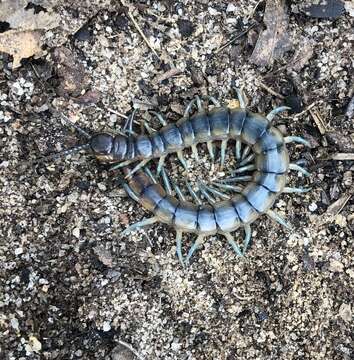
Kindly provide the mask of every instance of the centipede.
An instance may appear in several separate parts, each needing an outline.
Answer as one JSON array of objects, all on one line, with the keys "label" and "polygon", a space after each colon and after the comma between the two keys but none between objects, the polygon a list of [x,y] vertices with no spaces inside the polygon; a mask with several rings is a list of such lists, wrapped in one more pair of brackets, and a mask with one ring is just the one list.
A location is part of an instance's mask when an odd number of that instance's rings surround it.
[{"label": "centipede", "polygon": [[[157,223],[166,224],[176,231],[176,252],[182,266],[188,265],[193,254],[211,236],[222,235],[238,257],[244,257],[251,240],[251,225],[263,215],[291,230],[291,225],[271,208],[282,193],[306,193],[310,188],[287,187],[287,183],[290,170],[301,172],[304,176],[310,176],[308,171],[296,163],[290,162],[287,144],[296,143],[311,147],[307,140],[298,136],[285,136],[271,123],[277,114],[290,109],[284,106],[273,109],[267,116],[247,110],[242,92],[238,91],[239,107],[222,106],[213,96],[202,97],[198,96],[189,103],[182,118],[176,122],[167,123],[161,114],[153,112],[163,127],[155,131],[145,122],[145,133],[138,134],[133,129],[134,112],[127,120],[120,134],[113,134],[106,132],[99,132],[92,135],[69,121],[63,114],[58,114],[87,138],[87,142],[52,156],[56,157],[83,150],[88,154],[93,155],[99,162],[110,165],[111,172],[120,171],[123,175],[120,182],[128,195],[144,209],[153,215],[127,227],[120,235],[125,236],[138,229]],[[189,169],[183,152],[189,148],[198,160],[198,145],[205,143],[211,159],[215,161],[215,143],[220,145],[220,166],[224,167],[226,151],[230,142],[234,143],[235,158],[238,165],[230,177],[210,184],[199,183],[196,191],[187,183],[188,192],[192,200],[188,199],[179,186],[170,179],[165,164],[167,156],[175,154],[184,168]],[[182,248],[183,234],[195,234],[196,238],[184,258]],[[244,230],[243,244],[238,244],[233,233],[240,229]],[[149,163],[155,163],[155,174],[150,170]],[[205,102],[212,106],[205,107]]]}]

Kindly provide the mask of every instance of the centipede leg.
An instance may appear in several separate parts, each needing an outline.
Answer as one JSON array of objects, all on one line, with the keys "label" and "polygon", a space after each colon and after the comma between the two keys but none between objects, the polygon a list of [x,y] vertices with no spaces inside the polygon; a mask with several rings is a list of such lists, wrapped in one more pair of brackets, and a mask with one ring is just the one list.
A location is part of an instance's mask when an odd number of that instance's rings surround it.
[{"label": "centipede leg", "polygon": [[130,159],[125,161],[124,161],[111,167],[109,170],[112,171],[126,166],[131,164],[132,163],[136,161],[134,159]]},{"label": "centipede leg", "polygon": [[183,155],[183,151],[182,150],[178,150],[180,151],[177,151],[177,156],[178,158],[185,170],[188,170],[188,166],[186,161]]},{"label": "centipede leg", "polygon": [[252,161],[255,157],[255,154],[251,154],[249,155],[242,160],[238,165],[241,166],[243,166],[247,164]]},{"label": "centipede leg", "polygon": [[144,120],[143,125],[147,131],[149,135],[154,134],[152,133],[156,132],[156,130],[150,127],[146,121],[145,122]]},{"label": "centipede leg", "polygon": [[237,186],[226,184],[215,182],[212,183],[212,184],[218,187],[227,191],[233,191],[237,193],[241,193],[243,189],[242,187],[238,186]]},{"label": "centipede leg", "polygon": [[268,210],[266,213],[271,219],[277,222],[288,229],[291,230],[292,228],[280,215],[271,210]]},{"label": "centipede leg", "polygon": [[271,122],[278,113],[283,112],[287,110],[289,110],[292,108],[285,106],[280,106],[282,107],[278,107],[272,110],[266,117],[270,122]]},{"label": "centipede leg", "polygon": [[142,219],[144,220],[138,222],[131,225],[122,232],[121,235],[124,236],[128,235],[131,232],[142,227],[156,223],[159,220],[155,217],[151,217],[153,218]]},{"label": "centipede leg", "polygon": [[235,149],[235,155],[237,160],[240,160],[241,158],[241,150],[242,144],[240,140],[238,139],[236,140]]},{"label": "centipede leg", "polygon": [[197,147],[194,143],[193,145],[191,145],[192,152],[194,157],[196,161],[199,161],[199,157]]},{"label": "centipede leg", "polygon": [[244,227],[245,232],[245,236],[243,244],[243,250],[242,252],[244,256],[249,245],[249,243],[251,239],[251,228],[249,224],[246,224]]},{"label": "centipede leg", "polygon": [[225,160],[225,156],[227,147],[228,140],[222,140],[221,145],[221,159],[220,161],[221,165],[220,169],[223,169],[224,164]]},{"label": "centipede leg", "polygon": [[248,171],[252,171],[256,169],[255,165],[253,164],[249,165],[247,165],[239,168],[234,171],[235,175],[237,173],[240,173]]},{"label": "centipede leg", "polygon": [[157,170],[157,176],[159,176],[161,172],[162,167],[164,166],[164,161],[165,163],[166,156],[161,156],[158,163]]},{"label": "centipede leg", "polygon": [[133,121],[137,110],[135,108],[132,113],[127,119],[123,127],[123,133],[125,133],[129,135],[137,135],[133,130]]},{"label": "centipede leg", "polygon": [[172,185],[180,201],[181,201],[185,202],[186,200],[186,199],[181,190],[179,186],[174,182],[172,182]]},{"label": "centipede leg", "polygon": [[212,141],[208,141],[207,144],[207,148],[212,161],[216,160],[215,159],[214,148],[213,142]]},{"label": "centipede leg", "polygon": [[212,205],[215,204],[216,200],[211,196],[210,196],[205,188],[204,184],[202,184],[199,180],[198,182],[198,188],[207,201]]},{"label": "centipede leg", "polygon": [[190,259],[194,253],[199,247],[200,249],[201,244],[203,243],[204,237],[203,235],[199,235],[194,243],[189,250],[185,260],[186,267],[187,265],[188,267]]},{"label": "centipede leg", "polygon": [[182,267],[186,267],[185,266],[182,253],[182,231],[177,230],[176,235],[176,250],[178,258],[182,266]]},{"label": "centipede leg", "polygon": [[246,100],[244,95],[243,90],[236,87],[234,87],[235,92],[236,90],[238,100],[240,104],[240,108],[241,108],[245,109],[247,106],[247,100]]},{"label": "centipede leg", "polygon": [[172,195],[172,190],[171,185],[164,167],[162,167],[161,172],[164,185],[164,189],[165,189],[168,195]]},{"label": "centipede leg", "polygon": [[134,201],[139,202],[140,199],[139,198],[136,194],[130,187],[127,183],[123,183],[122,185],[124,189],[130,198],[131,197]]},{"label": "centipede leg", "polygon": [[214,106],[218,107],[222,106],[221,105],[219,101],[215,99],[215,97],[208,95],[206,96],[204,96],[203,99],[205,99],[211,102]]},{"label": "centipede leg", "polygon": [[311,188],[296,188],[286,187],[283,189],[283,193],[305,193],[311,191]]},{"label": "centipede leg", "polygon": [[186,185],[189,192],[198,205],[202,205],[202,201],[201,200],[196,193],[192,188],[191,184],[187,181],[186,180]]},{"label": "centipede leg", "polygon": [[154,111],[151,111],[149,112],[156,116],[159,121],[160,122],[162,126],[166,126],[167,124],[166,120],[163,118],[162,114],[159,113]]},{"label": "centipede leg", "polygon": [[306,170],[300,166],[296,164],[290,163],[289,165],[289,169],[294,170],[300,172],[307,177],[311,176],[310,175],[310,173]]},{"label": "centipede leg", "polygon": [[133,175],[135,173],[146,165],[151,159],[145,159],[140,162],[127,174],[125,178],[128,179],[130,179]]},{"label": "centipede leg", "polygon": [[188,104],[186,108],[184,113],[184,117],[187,118],[189,117],[189,114],[192,108],[196,101],[196,98],[195,98],[191,100]]},{"label": "centipede leg", "polygon": [[227,232],[221,234],[226,238],[228,242],[231,246],[234,251],[238,256],[243,257],[243,255],[241,251],[239,246],[236,243],[233,237],[230,233],[225,233]]},{"label": "centipede leg", "polygon": [[207,186],[205,186],[205,189],[214,195],[220,198],[225,200],[229,200],[230,198],[229,196],[223,193],[222,192],[212,188],[213,187]]},{"label": "centipede leg", "polygon": [[145,167],[144,170],[146,173],[150,178],[155,185],[157,182],[156,178],[155,177],[152,173],[150,169],[147,167]]},{"label": "centipede leg", "polygon": [[251,175],[245,175],[243,176],[232,177],[221,180],[222,182],[227,184],[228,183],[243,182],[247,182],[253,179]]},{"label": "centipede leg", "polygon": [[247,145],[242,153],[241,158],[241,160],[244,160],[249,153],[250,153],[251,147],[248,145]]},{"label": "centipede leg", "polygon": [[292,142],[298,143],[304,145],[308,147],[312,147],[311,146],[310,142],[301,137],[295,136],[288,136],[284,138],[285,143],[289,143]]}]

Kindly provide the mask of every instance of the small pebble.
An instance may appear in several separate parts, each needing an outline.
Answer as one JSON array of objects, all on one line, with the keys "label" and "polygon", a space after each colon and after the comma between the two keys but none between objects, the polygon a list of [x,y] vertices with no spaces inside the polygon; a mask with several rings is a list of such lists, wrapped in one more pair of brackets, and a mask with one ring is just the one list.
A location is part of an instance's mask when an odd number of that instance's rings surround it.
[{"label": "small pebble", "polygon": [[309,206],[309,210],[312,212],[316,211],[318,207],[316,203],[311,203]]}]

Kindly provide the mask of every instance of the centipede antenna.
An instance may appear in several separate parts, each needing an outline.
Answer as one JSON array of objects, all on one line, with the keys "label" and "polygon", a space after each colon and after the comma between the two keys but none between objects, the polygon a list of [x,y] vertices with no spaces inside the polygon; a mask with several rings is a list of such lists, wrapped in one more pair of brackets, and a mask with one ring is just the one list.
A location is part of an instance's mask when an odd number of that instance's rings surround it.
[{"label": "centipede antenna", "polygon": [[243,257],[243,255],[241,251],[239,246],[236,243],[233,237],[230,233],[229,233],[226,232],[221,234],[226,238],[228,242],[231,246],[234,251],[238,256]]},{"label": "centipede antenna", "polygon": [[179,199],[179,200],[184,202],[186,201],[185,197],[182,192],[180,188],[176,183],[172,181],[172,185]]},{"label": "centipede antenna", "polygon": [[189,192],[198,205],[202,205],[202,201],[201,200],[193,189],[190,183],[186,180],[186,185]]},{"label": "centipede antenna", "polygon": [[142,219],[144,220],[138,222],[131,225],[122,232],[121,235],[123,237],[127,235],[133,231],[149,225],[156,223],[159,220],[155,217],[151,217],[153,218]]},{"label": "centipede antenna", "polygon": [[204,238],[204,236],[203,235],[199,235],[194,243],[189,250],[185,260],[185,263],[188,267],[190,259],[195,251],[198,249],[199,249],[203,242]]},{"label": "centipede antenna", "polygon": [[243,189],[242,187],[238,186],[231,185],[222,183],[214,182],[213,181],[213,185],[225,190],[229,191],[233,191],[237,193],[241,193]]},{"label": "centipede antenna", "polygon": [[176,250],[178,258],[183,268],[185,267],[185,264],[183,259],[182,250],[182,231],[177,230],[176,235]]},{"label": "centipede antenna", "polygon": [[228,140],[222,140],[221,145],[221,152],[220,156],[221,160],[220,158],[221,169],[223,169],[224,164],[225,160],[225,156],[227,147]]},{"label": "centipede antenna", "polygon": [[172,190],[170,182],[168,176],[164,167],[162,167],[161,170],[162,177],[164,185],[164,187],[168,195],[172,195]]},{"label": "centipede antenna", "polygon": [[188,166],[183,154],[183,152],[184,151],[181,150],[177,151],[177,156],[178,158],[185,170],[188,170]]},{"label": "centipede antenna", "polygon": [[249,224],[245,224],[247,225],[244,225],[245,235],[243,245],[243,250],[242,252],[244,256],[245,254],[247,249],[250,241],[251,239],[251,228]]},{"label": "centipede antenna", "polygon": [[247,164],[252,161],[255,157],[255,154],[253,153],[249,155],[242,160],[239,164],[239,166],[242,166]]},{"label": "centipede antenna", "polygon": [[147,166],[145,167],[144,168],[145,173],[149,176],[153,183],[156,184],[157,182],[156,178],[155,177],[152,173],[150,169]]},{"label": "centipede antenna", "polygon": [[307,160],[303,158],[301,159],[299,159],[294,162],[296,165],[303,166],[307,166],[308,164],[308,160]]},{"label": "centipede antenna", "polygon": [[164,165],[165,160],[167,155],[165,156],[161,156],[158,163],[157,170],[157,176],[159,176],[161,172],[161,170]]},{"label": "centipede antenna", "polygon": [[198,182],[198,188],[207,201],[212,205],[216,203],[216,200],[210,195],[208,193],[204,185],[199,180]]},{"label": "centipede antenna", "polygon": [[125,179],[129,179],[132,178],[133,174],[135,173],[146,165],[151,159],[145,159],[143,160],[136,165],[125,177]]},{"label": "centipede antenna", "polygon": [[161,124],[162,126],[166,126],[167,124],[166,120],[163,118],[162,114],[159,113],[151,110],[149,112],[157,117],[157,118]]},{"label": "centipede antenna", "polygon": [[268,114],[266,117],[269,122],[271,122],[278,113],[283,112],[287,110],[291,110],[291,108],[287,106],[282,106],[274,109],[269,113]]},{"label": "centipede antenna", "polygon": [[310,173],[306,170],[300,166],[296,164],[292,163],[289,164],[289,169],[294,170],[300,172],[307,177],[311,176],[310,175]]},{"label": "centipede antenna", "polygon": [[241,158],[241,150],[242,144],[240,140],[238,139],[236,140],[235,149],[235,155],[237,160],[240,160]]},{"label": "centipede antenna", "polygon": [[207,148],[212,161],[216,160],[215,159],[214,148],[213,142],[211,141],[207,141]]},{"label": "centipede antenna", "polygon": [[194,145],[191,145],[192,152],[194,157],[196,161],[199,161],[199,157],[197,148],[196,144],[192,144]]},{"label": "centipede antenna", "polygon": [[310,142],[301,137],[295,136],[288,136],[284,138],[285,143],[295,142],[296,143],[302,144],[308,147],[312,147],[311,146]]},{"label": "centipede antenna", "polygon": [[284,219],[278,214],[271,210],[268,210],[266,213],[271,219],[277,222],[286,228],[290,230],[292,230],[292,229],[291,225],[287,223],[285,219]]},{"label": "centipede antenna", "polygon": [[242,153],[241,158],[241,160],[244,160],[249,153],[250,153],[251,147],[248,145],[247,145]]},{"label": "centipede antenna", "polygon": [[238,100],[240,104],[240,108],[245,109],[246,109],[247,105],[247,100],[245,98],[244,93],[242,88],[240,89],[236,87],[233,87],[236,92]]},{"label": "centipede antenna", "polygon": [[247,182],[253,179],[251,175],[245,175],[243,176],[232,177],[221,180],[223,184],[224,183],[227,184],[229,183],[242,182]]},{"label": "centipede antenna", "polygon": [[112,171],[126,166],[131,164],[132,163],[136,161],[137,160],[130,159],[128,160],[126,160],[113,166],[108,170],[111,171]]},{"label": "centipede antenna", "polygon": [[237,173],[240,173],[248,171],[252,171],[256,169],[255,165],[253,164],[249,165],[247,165],[239,168],[234,171],[235,175]]},{"label": "centipede antenna", "polygon": [[130,187],[127,183],[124,182],[122,185],[124,189],[130,198],[131,197],[134,201],[139,202],[140,199],[139,198],[135,193]]},{"label": "centipede antenna", "polygon": [[284,187],[283,192],[284,193],[306,193],[312,190],[310,189],[312,188],[298,188]]},{"label": "centipede antenna", "polygon": [[64,150],[60,152],[45,156],[39,159],[33,161],[32,164],[35,163],[41,163],[45,161],[52,160],[54,160],[61,157],[65,157],[78,152],[82,150],[88,149],[90,146],[89,144],[85,144],[83,145],[79,145],[69,149]]},{"label": "centipede antenna", "polygon": [[212,188],[213,187],[207,186],[205,186],[205,189],[214,195],[220,198],[225,200],[229,200],[230,198],[229,196],[223,193],[222,192]]},{"label": "centipede antenna", "polygon": [[71,126],[77,131],[85,137],[89,139],[91,138],[91,135],[73,122],[66,116],[65,115],[54,108],[53,107],[49,107],[50,112],[51,112],[55,115],[60,117],[67,125]]}]

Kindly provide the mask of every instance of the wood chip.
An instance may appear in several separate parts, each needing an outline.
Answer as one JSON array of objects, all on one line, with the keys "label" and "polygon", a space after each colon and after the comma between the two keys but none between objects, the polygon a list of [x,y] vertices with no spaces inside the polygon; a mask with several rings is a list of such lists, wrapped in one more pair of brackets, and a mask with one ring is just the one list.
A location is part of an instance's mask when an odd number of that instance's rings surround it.
[{"label": "wood chip", "polygon": [[32,56],[40,57],[43,53],[41,46],[41,31],[27,31],[9,30],[3,33],[0,33],[0,51],[4,52],[13,56],[13,69],[17,68],[21,65],[20,62],[23,58],[28,58]]},{"label": "wood chip", "polygon": [[345,194],[333,203],[327,208],[327,213],[333,215],[335,215],[341,212],[353,194]]},{"label": "wood chip", "polygon": [[157,84],[165,80],[178,75],[182,73],[182,71],[180,69],[176,68],[171,68],[171,69],[157,77],[156,79],[155,77],[154,83]]},{"label": "wood chip", "polygon": [[295,71],[300,71],[308,62],[312,57],[314,52],[314,46],[313,42],[309,39],[307,38],[303,38],[298,47],[290,63],[289,68],[290,68]]},{"label": "wood chip", "polygon": [[287,31],[288,23],[288,17],[286,11],[285,0],[274,0],[272,1],[267,1],[264,16],[264,22],[267,28],[267,29],[260,34],[253,52],[250,59],[251,62],[259,66],[272,65],[275,59],[279,59],[287,51],[291,49],[291,42]]},{"label": "wood chip", "polygon": [[315,108],[311,108],[313,109],[309,109],[309,111],[313,119],[321,134],[322,135],[326,134],[327,130],[328,131],[323,119],[320,114],[318,110]]},{"label": "wood chip", "polygon": [[331,154],[330,159],[340,161],[354,161],[354,153],[336,153],[332,155]]}]

